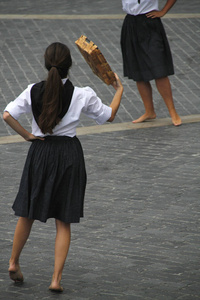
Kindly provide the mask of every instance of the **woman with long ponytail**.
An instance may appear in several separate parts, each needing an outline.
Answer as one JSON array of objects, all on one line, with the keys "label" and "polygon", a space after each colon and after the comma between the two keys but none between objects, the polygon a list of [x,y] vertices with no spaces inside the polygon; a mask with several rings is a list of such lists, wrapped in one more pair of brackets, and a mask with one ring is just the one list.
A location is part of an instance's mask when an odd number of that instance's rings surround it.
[{"label": "woman with long ponytail", "polygon": [[[45,66],[48,71],[48,77],[45,83],[45,86],[43,98],[43,105],[41,114],[39,118],[39,126],[43,133],[52,133],[53,128],[59,123],[60,119],[58,117],[62,110],[63,86],[61,79],[67,77],[69,68],[71,67],[72,62],[69,49],[66,46],[59,43],[55,43],[47,48],[44,56],[45,60]],[[57,53],[56,57],[53,56],[54,52]]]},{"label": "woman with long ponytail", "polygon": [[[70,224],[79,222],[83,216],[84,198],[86,183],[86,173],[83,152],[80,142],[76,135],[76,129],[79,123],[79,119],[82,112],[100,124],[113,121],[119,107],[123,91],[123,87],[117,75],[113,86],[116,91],[110,106],[105,105],[91,88],[87,87],[83,88],[73,86],[68,77],[68,73],[72,63],[70,52],[67,46],[57,42],[47,47],[44,57],[46,68],[48,72],[47,79],[38,83],[29,85],[17,98],[6,106],[3,116],[4,120],[19,134],[27,141],[32,142],[26,160],[19,188],[13,207],[15,215],[19,217],[15,231],[11,256],[9,263],[9,275],[12,280],[22,283],[24,279],[19,262],[20,255],[29,236],[34,220],[45,222],[50,218],[54,218],[56,223],[56,230],[54,271],[49,289],[58,292],[62,292],[61,279],[64,266],[70,244]],[[32,125],[32,132],[28,131],[17,121],[21,114],[31,112],[33,116]]]}]

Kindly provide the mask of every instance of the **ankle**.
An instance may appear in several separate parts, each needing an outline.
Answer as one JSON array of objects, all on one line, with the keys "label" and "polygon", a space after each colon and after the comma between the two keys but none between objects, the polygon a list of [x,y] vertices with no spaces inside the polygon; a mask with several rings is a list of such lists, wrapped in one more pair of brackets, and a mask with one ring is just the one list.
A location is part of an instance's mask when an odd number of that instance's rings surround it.
[{"label": "ankle", "polygon": [[11,265],[19,265],[19,259],[10,258],[9,263]]},{"label": "ankle", "polygon": [[60,283],[62,275],[60,274],[53,274],[52,278],[52,282],[59,283]]},{"label": "ankle", "polygon": [[8,270],[10,271],[17,272],[19,269],[20,271],[19,260],[11,259],[9,261],[9,269]]}]

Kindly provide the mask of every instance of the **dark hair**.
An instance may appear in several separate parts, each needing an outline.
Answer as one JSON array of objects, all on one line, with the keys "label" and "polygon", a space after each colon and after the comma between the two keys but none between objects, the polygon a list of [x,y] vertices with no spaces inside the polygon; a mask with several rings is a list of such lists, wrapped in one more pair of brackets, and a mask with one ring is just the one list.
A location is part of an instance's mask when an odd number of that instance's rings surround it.
[{"label": "dark hair", "polygon": [[52,134],[54,128],[60,121],[59,117],[58,117],[62,110],[62,106],[63,88],[62,78],[66,78],[69,70],[72,64],[72,60],[71,58],[70,51],[67,46],[61,43],[57,42],[47,47],[44,56],[46,69],[49,71],[47,79],[45,83],[45,87],[42,101],[43,101],[42,111],[39,117],[38,124],[41,130],[44,134],[48,133]]}]

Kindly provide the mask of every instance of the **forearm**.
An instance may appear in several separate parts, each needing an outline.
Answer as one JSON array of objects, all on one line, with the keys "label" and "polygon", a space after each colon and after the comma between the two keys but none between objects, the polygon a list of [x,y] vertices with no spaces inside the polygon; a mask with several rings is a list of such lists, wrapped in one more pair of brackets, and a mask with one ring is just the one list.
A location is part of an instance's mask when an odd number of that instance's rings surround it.
[{"label": "forearm", "polygon": [[166,4],[165,5],[162,9],[161,11],[163,14],[164,15],[171,9],[174,4],[175,4],[176,0],[167,0]]},{"label": "forearm", "polygon": [[117,113],[118,109],[120,105],[121,100],[123,92],[123,87],[121,86],[122,87],[118,88],[116,92],[110,105],[110,106],[112,109],[112,113],[110,119],[107,121],[111,122],[113,121]]},{"label": "forearm", "polygon": [[154,10],[149,12],[149,13],[146,14],[147,18],[160,18],[164,16],[170,9],[174,4],[177,1],[175,0],[167,0],[166,4],[165,5],[162,9],[158,11]]},{"label": "forearm", "polygon": [[30,138],[30,137],[32,134],[26,130],[26,129],[21,126],[19,122],[12,117],[8,112],[4,112],[3,117],[4,121],[15,131],[20,135],[26,140],[28,141]]}]

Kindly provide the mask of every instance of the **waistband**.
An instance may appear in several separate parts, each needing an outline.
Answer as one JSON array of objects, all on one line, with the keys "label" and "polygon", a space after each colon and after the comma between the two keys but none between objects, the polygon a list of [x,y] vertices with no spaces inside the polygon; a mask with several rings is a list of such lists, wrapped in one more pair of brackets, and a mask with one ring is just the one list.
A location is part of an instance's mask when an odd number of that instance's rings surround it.
[{"label": "waistband", "polygon": [[72,137],[66,136],[56,136],[48,135],[50,136],[45,136],[44,139],[47,140],[55,140],[59,141],[60,139],[60,141],[65,140],[70,140],[77,139],[77,137],[76,136]]}]

